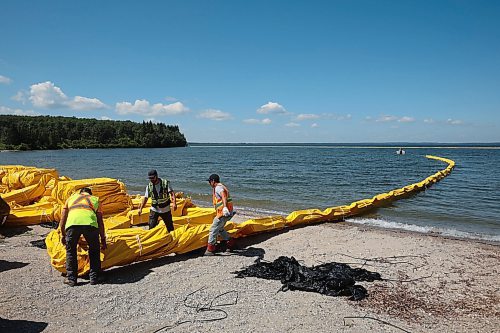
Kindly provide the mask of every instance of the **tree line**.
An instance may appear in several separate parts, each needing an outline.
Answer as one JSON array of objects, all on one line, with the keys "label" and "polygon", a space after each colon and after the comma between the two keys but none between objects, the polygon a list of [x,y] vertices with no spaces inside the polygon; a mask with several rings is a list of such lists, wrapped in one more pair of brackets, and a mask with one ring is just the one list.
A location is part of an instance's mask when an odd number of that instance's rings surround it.
[{"label": "tree line", "polygon": [[139,123],[127,121],[103,120],[56,116],[26,116],[0,115],[0,149],[13,150],[34,150],[80,148],[149,148],[172,147],[183,147],[187,145],[187,141],[177,126],[160,123],[154,123],[150,121]]}]

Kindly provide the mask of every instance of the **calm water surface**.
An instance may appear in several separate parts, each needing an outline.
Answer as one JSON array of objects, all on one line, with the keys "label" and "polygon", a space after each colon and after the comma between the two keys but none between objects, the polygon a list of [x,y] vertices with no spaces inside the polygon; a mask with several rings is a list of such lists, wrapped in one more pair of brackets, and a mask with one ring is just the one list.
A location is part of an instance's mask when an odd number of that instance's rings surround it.
[{"label": "calm water surface", "polygon": [[161,176],[169,178],[175,190],[186,192],[200,205],[208,206],[211,199],[210,187],[205,180],[212,173],[218,173],[223,181],[230,189],[237,207],[254,210],[264,215],[277,213],[286,214],[294,210],[309,208],[323,208],[346,204],[419,181],[447,166],[442,162],[426,159],[424,155],[429,154],[454,159],[457,166],[450,175],[426,191],[410,198],[394,202],[391,206],[379,209],[367,215],[349,220],[352,222],[435,233],[500,241],[500,176],[497,171],[500,164],[500,149],[432,148],[406,149],[407,155],[395,155],[395,148],[344,148],[314,145],[310,146],[194,146],[183,148],[157,149],[113,149],[6,152],[0,153],[0,165],[19,164],[58,169],[60,174],[76,179],[103,177],[117,178],[125,183],[129,193],[142,193],[147,183],[147,171],[155,167]]}]

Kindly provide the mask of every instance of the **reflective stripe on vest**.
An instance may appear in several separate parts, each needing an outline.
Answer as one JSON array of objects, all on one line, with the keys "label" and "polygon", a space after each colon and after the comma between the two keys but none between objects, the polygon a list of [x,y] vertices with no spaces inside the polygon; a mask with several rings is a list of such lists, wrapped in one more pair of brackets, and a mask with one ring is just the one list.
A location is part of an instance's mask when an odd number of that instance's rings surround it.
[{"label": "reflective stripe on vest", "polygon": [[[213,192],[213,204],[216,211],[216,216],[219,217],[223,216],[223,213],[222,213],[224,206],[223,202],[222,197],[218,198],[214,187]],[[216,187],[221,185],[226,193],[227,208],[231,213],[233,210],[233,206],[232,199],[226,186],[221,183],[219,183]]]},{"label": "reflective stripe on vest", "polygon": [[153,183],[150,182],[148,185],[148,193],[152,200],[152,206],[157,206],[167,204],[170,202],[169,192],[168,194],[169,181],[165,179],[160,179],[160,193],[157,193],[158,197],[155,197],[154,192],[155,194],[155,189]]},{"label": "reflective stripe on vest", "polygon": [[65,206],[69,209],[68,214],[65,230],[74,225],[89,225],[98,228],[97,217],[96,213],[98,209],[99,205],[99,201],[97,197],[88,194],[82,193],[83,194],[77,193],[71,196],[67,201]]}]

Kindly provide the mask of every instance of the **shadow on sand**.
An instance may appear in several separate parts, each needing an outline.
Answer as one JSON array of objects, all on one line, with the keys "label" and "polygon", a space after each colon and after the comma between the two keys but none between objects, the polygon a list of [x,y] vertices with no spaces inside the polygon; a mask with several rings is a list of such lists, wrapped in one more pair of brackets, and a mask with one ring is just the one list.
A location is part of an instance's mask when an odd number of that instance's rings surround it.
[{"label": "shadow on sand", "polygon": [[25,226],[19,227],[5,227],[5,226],[0,228],[0,235],[4,236],[5,237],[11,237],[23,234],[27,232],[33,230],[30,228]]},{"label": "shadow on sand", "polygon": [[34,333],[38,333],[43,331],[48,325],[48,323],[25,320],[13,320],[5,319],[0,317],[0,332],[13,332]]},{"label": "shadow on sand", "polygon": [[[134,283],[141,280],[151,273],[152,273],[154,268],[178,262],[181,262],[200,257],[205,253],[205,247],[185,254],[171,255],[156,259],[135,263],[125,266],[110,269],[104,272],[105,279],[104,284],[123,284]],[[269,234],[261,234],[237,240],[237,246],[233,252],[227,253],[216,253],[216,255],[224,256],[239,255],[237,256],[253,257],[261,259],[264,258],[265,250],[261,248],[252,247],[251,245],[260,243],[270,238],[287,231],[285,230]]]},{"label": "shadow on sand", "polygon": [[8,270],[21,268],[26,266],[30,263],[18,262],[10,262],[5,260],[1,260],[0,258],[0,272],[3,272]]}]

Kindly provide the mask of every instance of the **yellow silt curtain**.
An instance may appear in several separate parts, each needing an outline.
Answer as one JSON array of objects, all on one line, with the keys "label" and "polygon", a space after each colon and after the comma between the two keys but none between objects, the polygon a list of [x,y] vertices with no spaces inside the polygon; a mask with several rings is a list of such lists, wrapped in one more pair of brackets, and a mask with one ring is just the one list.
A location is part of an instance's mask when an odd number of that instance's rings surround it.
[{"label": "yellow silt curtain", "polygon": [[[108,178],[101,178],[74,180],[59,175],[55,169],[40,169],[29,166],[7,165],[0,167],[0,195],[10,205],[11,210],[6,222],[6,226],[30,225],[53,221],[59,222],[62,208],[67,198],[83,187],[91,187],[94,195],[99,197],[103,212],[108,248],[101,252],[102,267],[107,268],[129,264],[137,261],[153,259],[173,253],[185,253],[206,246],[210,226],[216,211],[212,208],[203,208],[194,206],[190,199],[179,194],[177,210],[173,211],[174,232],[168,233],[163,223],[151,230],[134,227],[148,223],[149,204],[144,207],[141,216],[137,213],[142,197],[128,195],[124,184],[116,179]],[[455,162],[449,159],[427,155],[427,158],[438,160],[448,164],[446,168],[430,176],[419,182],[346,205],[321,209],[308,209],[291,212],[288,216],[271,216],[247,220],[242,223],[228,222],[225,229],[235,238],[297,226],[339,220],[358,215],[376,207],[383,206],[425,189],[448,175],[454,167]],[[65,272],[66,253],[61,241],[61,230],[53,230],[46,238],[47,249],[52,266],[61,272]],[[82,237],[78,247],[78,274],[86,274],[89,270],[89,263],[87,247]]]},{"label": "yellow silt curtain", "polygon": [[23,226],[51,222],[54,220],[53,215],[54,209],[54,205],[49,202],[39,202],[31,205],[25,206],[19,206],[11,210],[9,217],[9,226]]},{"label": "yellow silt curtain", "polygon": [[37,183],[24,187],[10,191],[6,193],[2,194],[2,198],[8,203],[12,206],[19,205],[28,205],[41,198],[44,194],[46,190],[45,186],[47,185],[52,178],[49,174],[45,174],[41,176]]},{"label": "yellow silt curtain", "polygon": [[[206,215],[203,221],[190,222],[187,217],[183,222],[177,224],[173,232],[168,233],[163,223],[151,230],[144,230],[140,228],[124,228],[112,229],[108,228],[106,232],[108,249],[101,251],[102,267],[103,269],[161,257],[173,253],[179,254],[189,252],[206,246],[213,215]],[[417,183],[384,193],[378,194],[369,199],[360,200],[347,205],[328,208],[324,210],[310,209],[295,211],[286,216],[272,216],[248,220],[242,223],[228,222],[225,229],[235,238],[291,227],[330,221],[338,221],[359,214],[375,207],[382,206],[417,192],[423,190],[446,176],[451,172],[455,164],[453,160],[432,156],[425,156],[428,158],[438,160],[448,164],[446,168],[432,175]],[[59,230],[54,230],[46,237],[46,243],[52,266],[61,272],[65,272],[65,250],[62,244]],[[86,245],[82,240],[78,247],[79,275],[89,272],[88,254],[86,250]]]},{"label": "yellow silt curtain", "polygon": [[29,168],[9,173],[7,176],[2,179],[2,183],[6,184],[10,190],[20,189],[32,185],[37,184],[44,175],[48,175],[48,179],[54,178],[58,178],[58,173],[56,169]]},{"label": "yellow silt curtain", "polygon": [[52,191],[51,197],[62,207],[68,198],[75,192],[84,187],[91,187],[93,195],[98,196],[104,215],[121,212],[127,210],[133,204],[130,197],[126,192],[125,184],[115,179],[109,178],[95,178],[93,179],[72,180],[66,181],[59,181]]}]

